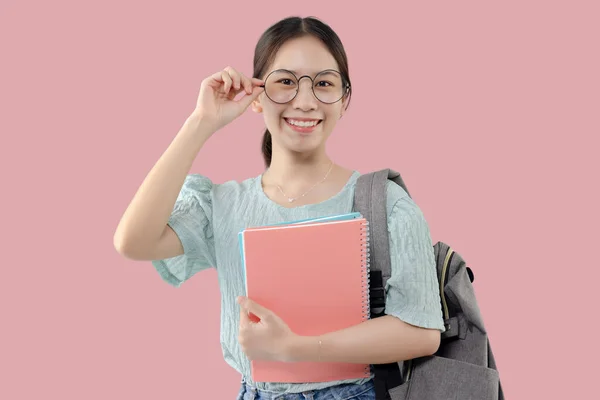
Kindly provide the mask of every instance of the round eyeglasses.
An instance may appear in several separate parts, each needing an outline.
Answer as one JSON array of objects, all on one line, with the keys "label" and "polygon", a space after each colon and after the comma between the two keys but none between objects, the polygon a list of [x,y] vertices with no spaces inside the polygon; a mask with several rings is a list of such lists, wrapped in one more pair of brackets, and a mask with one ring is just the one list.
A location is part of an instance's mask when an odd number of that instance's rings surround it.
[{"label": "round eyeglasses", "polygon": [[272,101],[279,104],[284,104],[293,100],[298,93],[300,80],[307,77],[312,83],[312,91],[315,97],[321,102],[327,104],[335,103],[342,99],[349,89],[350,85],[346,83],[339,72],[334,70],[325,70],[318,73],[314,79],[307,75],[304,75],[298,78],[293,72],[284,69],[281,69],[270,72],[265,81],[264,87],[266,96]]}]

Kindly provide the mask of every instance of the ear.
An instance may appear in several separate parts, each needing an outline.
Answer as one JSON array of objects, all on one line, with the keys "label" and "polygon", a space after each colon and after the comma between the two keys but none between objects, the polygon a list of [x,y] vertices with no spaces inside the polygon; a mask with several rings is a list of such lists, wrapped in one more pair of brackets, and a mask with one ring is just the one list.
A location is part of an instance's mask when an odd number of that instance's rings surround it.
[{"label": "ear", "polygon": [[258,113],[262,113],[263,109],[259,99],[258,98],[251,103],[252,109],[254,112]]},{"label": "ear", "polygon": [[342,101],[342,106],[340,110],[340,118],[342,118],[345,112],[347,107],[348,99],[349,98],[345,97],[344,98]]},{"label": "ear", "polygon": [[346,111],[347,107],[348,107],[351,95],[351,90],[349,87],[343,97],[342,101],[342,105],[340,113],[340,118],[343,116]]}]

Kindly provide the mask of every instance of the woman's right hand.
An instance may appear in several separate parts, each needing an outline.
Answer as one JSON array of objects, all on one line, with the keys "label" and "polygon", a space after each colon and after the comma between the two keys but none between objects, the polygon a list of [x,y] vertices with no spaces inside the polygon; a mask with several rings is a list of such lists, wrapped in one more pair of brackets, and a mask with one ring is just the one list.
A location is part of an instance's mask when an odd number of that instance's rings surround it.
[{"label": "woman's right hand", "polygon": [[[228,67],[223,70],[215,73],[202,81],[197,102],[196,107],[193,113],[211,125],[215,131],[223,127],[241,115],[258,96],[264,90],[261,86],[265,82],[255,78],[249,78],[232,68]],[[234,100],[241,92],[245,92],[244,96],[236,100]]]}]

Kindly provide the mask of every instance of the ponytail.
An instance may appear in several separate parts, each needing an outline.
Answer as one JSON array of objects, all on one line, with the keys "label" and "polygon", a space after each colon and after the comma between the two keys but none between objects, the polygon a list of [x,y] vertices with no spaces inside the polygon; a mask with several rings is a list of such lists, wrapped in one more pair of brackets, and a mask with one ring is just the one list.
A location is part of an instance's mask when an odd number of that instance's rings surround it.
[{"label": "ponytail", "polygon": [[269,167],[271,163],[272,153],[272,140],[270,132],[266,129],[263,136],[262,145],[262,152],[264,160],[266,167]]}]

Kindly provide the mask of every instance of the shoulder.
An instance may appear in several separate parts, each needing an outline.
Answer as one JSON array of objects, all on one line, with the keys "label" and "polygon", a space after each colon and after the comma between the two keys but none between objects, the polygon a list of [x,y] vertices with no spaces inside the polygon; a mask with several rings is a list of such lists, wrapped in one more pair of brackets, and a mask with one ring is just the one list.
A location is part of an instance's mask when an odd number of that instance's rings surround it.
[{"label": "shoulder", "polygon": [[208,177],[198,174],[188,174],[185,179],[182,189],[182,193],[189,194],[196,193],[208,193],[213,189],[214,185],[212,181]]},{"label": "shoulder", "polygon": [[430,227],[422,209],[409,195],[402,187],[391,181],[387,181],[387,201],[386,205],[388,230],[392,236],[397,236],[397,239],[405,239],[418,237],[430,239]]},{"label": "shoulder", "polygon": [[195,173],[193,174],[188,174],[185,179],[181,192],[182,195],[208,195],[218,197],[227,197],[232,194],[245,192],[252,189],[256,183],[257,177],[252,177],[241,181],[231,180],[221,183],[216,183],[206,176]]},{"label": "shoulder", "polygon": [[403,211],[408,211],[418,209],[418,207],[411,197],[408,194],[401,186],[388,179],[386,187],[386,193],[387,197],[386,200],[387,212],[388,218],[396,216]]},{"label": "shoulder", "polygon": [[212,196],[220,201],[225,201],[232,202],[243,198],[254,190],[259,183],[260,176],[256,177],[256,176],[243,179],[244,180],[228,180],[222,183],[216,184],[213,183]]},{"label": "shoulder", "polygon": [[260,177],[252,177],[239,180],[230,179],[223,182],[218,183],[204,176],[196,174],[191,174],[186,179],[186,189],[182,190],[182,195],[186,191],[191,192],[186,196],[192,196],[195,203],[206,209],[210,209],[213,216],[219,219],[233,217],[238,214],[236,210],[250,208],[254,204],[256,199],[257,185],[260,185]]},{"label": "shoulder", "polygon": [[[414,200],[410,196],[401,186],[391,180],[388,179],[386,183],[386,208],[388,220],[388,225],[391,220],[408,216],[414,218],[414,217],[423,218],[421,210]],[[361,174],[357,172],[356,177],[351,183],[355,191],[358,178]]]},{"label": "shoulder", "polygon": [[217,183],[210,178],[204,175],[193,173],[186,176],[182,187],[174,207],[173,215],[192,215],[195,220],[207,219],[212,221],[226,219],[237,215],[236,210],[244,207],[244,204],[251,203],[248,194],[252,189],[256,182],[255,178],[249,178],[241,181],[229,180],[222,183]]},{"label": "shoulder", "polygon": [[188,174],[185,179],[177,198],[174,208],[174,212],[190,212],[194,210],[205,209],[210,209],[212,202],[211,195],[214,185],[210,179],[200,174]]}]

